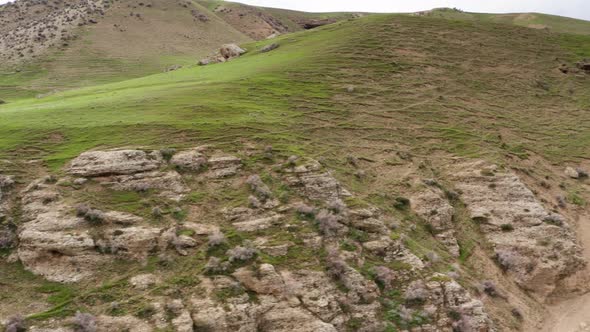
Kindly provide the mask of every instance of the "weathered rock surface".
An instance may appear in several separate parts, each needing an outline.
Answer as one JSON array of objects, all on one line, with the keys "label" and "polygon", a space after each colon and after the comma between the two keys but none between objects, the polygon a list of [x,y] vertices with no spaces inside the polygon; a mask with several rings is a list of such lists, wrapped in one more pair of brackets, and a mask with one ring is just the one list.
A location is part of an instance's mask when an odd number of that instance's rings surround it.
[{"label": "weathered rock surface", "polygon": [[25,268],[52,281],[63,282],[76,282],[93,274],[103,264],[113,259],[108,255],[115,255],[119,258],[133,260],[145,260],[150,252],[158,248],[162,239],[163,229],[143,225],[143,218],[115,211],[100,212],[100,220],[91,221],[75,215],[74,207],[68,205],[60,195],[55,185],[46,183],[43,179],[33,182],[23,193],[23,214],[24,222],[20,227],[18,233],[19,245],[17,253]]},{"label": "weathered rock surface", "polygon": [[499,171],[495,168],[481,163],[469,163],[461,166],[461,170],[455,173],[456,186],[462,193],[461,198],[465,202],[473,220],[478,222],[487,239],[494,247],[498,263],[511,274],[517,283],[523,288],[545,297],[553,291],[557,281],[580,270],[585,264],[574,235],[564,218],[548,212],[519,178],[510,172]]},{"label": "weathered rock surface", "polygon": [[225,58],[227,60],[238,57],[245,53],[246,53],[246,51],[235,44],[225,44],[220,48],[220,52],[221,56]]},{"label": "weathered rock surface", "polygon": [[133,191],[142,192],[150,190],[156,190],[160,191],[162,196],[169,198],[173,200],[178,200],[182,199],[183,195],[189,191],[188,187],[184,183],[183,179],[179,173],[175,171],[162,172],[158,171],[152,171],[154,172],[139,173],[131,175],[124,175],[116,176],[110,181],[105,181],[101,183],[111,187],[116,190],[123,191]]},{"label": "weathered rock surface", "polygon": [[117,175],[130,174],[154,170],[160,167],[162,163],[162,156],[157,152],[148,152],[137,150],[113,150],[111,151],[92,151],[83,153],[72,161],[69,166],[68,171],[71,175],[86,177],[92,177],[110,175]]},{"label": "weathered rock surface", "polygon": [[350,192],[343,188],[339,181],[332,176],[330,172],[322,171],[322,167],[320,163],[314,160],[311,160],[304,164],[299,166],[294,165],[284,171],[289,174],[286,178],[286,180],[291,186],[295,187],[301,192],[302,196],[307,197],[312,200],[318,200],[327,202],[344,197],[350,196]]},{"label": "weathered rock surface", "polygon": [[185,170],[195,171],[199,171],[206,167],[207,163],[207,159],[200,151],[196,150],[182,151],[177,153],[171,158],[170,163],[178,168]]},{"label": "weathered rock surface", "polygon": [[453,223],[454,208],[449,202],[444,193],[441,189],[434,186],[428,186],[411,199],[411,205],[417,214],[429,223],[436,238],[445,245],[451,254],[457,258],[459,255],[459,246],[457,242],[455,229]]},{"label": "weathered rock surface", "polygon": [[213,157],[209,159],[208,163],[209,167],[209,171],[205,175],[205,177],[218,179],[227,177],[235,175],[241,169],[242,165],[241,159],[234,156],[222,156],[220,157]]},{"label": "weathered rock surface", "polygon": [[406,291],[406,302],[405,307],[401,309],[409,315],[416,310],[419,310],[431,320],[430,324],[421,326],[423,331],[468,331],[489,332],[496,331],[493,323],[484,309],[482,302],[474,298],[458,283],[441,274],[436,274],[425,281],[420,280],[411,284]]}]

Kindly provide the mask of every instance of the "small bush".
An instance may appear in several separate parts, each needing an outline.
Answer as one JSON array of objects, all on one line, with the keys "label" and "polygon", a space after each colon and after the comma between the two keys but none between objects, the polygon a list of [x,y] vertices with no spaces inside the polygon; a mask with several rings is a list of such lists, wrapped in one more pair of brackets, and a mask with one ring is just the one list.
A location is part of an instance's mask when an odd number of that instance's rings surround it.
[{"label": "small bush", "polygon": [[550,214],[543,219],[543,221],[549,224],[557,226],[563,226],[563,225],[565,221],[563,217],[561,215],[557,214]]},{"label": "small bush", "polygon": [[263,182],[259,175],[251,175],[247,180],[246,182],[250,185],[250,187],[254,192],[260,199],[266,200],[272,197],[272,193],[268,186]]},{"label": "small bush", "polygon": [[93,209],[88,206],[84,204],[81,204],[76,207],[76,213],[78,217],[82,217],[87,221],[94,224],[100,224],[104,222],[106,218],[105,213],[97,209]]},{"label": "small bush", "polygon": [[296,212],[300,215],[302,216],[309,217],[313,216],[315,213],[315,208],[311,206],[309,206],[303,203],[300,203],[295,206],[295,208]]},{"label": "small bush", "polygon": [[290,166],[294,166],[296,165],[299,158],[297,157],[299,156],[290,156],[287,160],[287,165]]},{"label": "small bush", "polygon": [[96,332],[97,330],[96,317],[88,313],[82,313],[78,311],[75,315],[74,319],[74,323],[76,332]]},{"label": "small bush", "polygon": [[162,218],[163,214],[163,213],[162,209],[158,207],[154,207],[152,210],[152,216],[159,219],[160,218]]},{"label": "small bush", "polygon": [[345,203],[340,199],[333,199],[335,200],[331,200],[328,204],[328,208],[334,212],[339,214],[343,214],[347,211],[347,207]]},{"label": "small bush", "polygon": [[229,258],[230,263],[231,262],[240,261],[246,261],[250,260],[256,256],[257,255],[257,251],[254,247],[253,249],[249,244],[244,245],[246,246],[237,246],[227,251],[226,253]]},{"label": "small bush", "polygon": [[327,271],[329,275],[333,278],[337,280],[341,280],[344,276],[348,270],[348,266],[345,261],[341,258],[336,250],[331,249],[326,257],[326,261]]},{"label": "small bush", "polygon": [[394,207],[399,210],[405,210],[409,209],[410,205],[411,204],[409,199],[404,197],[397,197],[396,199],[395,197]]},{"label": "small bush", "polygon": [[102,211],[95,209],[91,209],[86,213],[85,218],[86,220],[94,224],[99,224],[105,221],[106,218],[104,213]]},{"label": "small bush", "polygon": [[495,284],[495,283],[489,280],[485,281],[484,280],[481,284],[481,289],[487,294],[492,297],[496,297],[499,296],[499,293]]},{"label": "small bush", "polygon": [[89,206],[85,204],[80,204],[76,206],[76,212],[77,216],[81,217],[85,217],[86,213],[90,210]]},{"label": "small bush", "polygon": [[514,230],[514,226],[511,224],[502,224],[500,227],[503,232],[510,232]]},{"label": "small bush", "polygon": [[336,216],[330,212],[326,210],[321,210],[316,217],[316,221],[317,221],[319,225],[320,233],[325,236],[335,236],[341,227]]},{"label": "small bush", "polygon": [[428,296],[428,292],[425,287],[422,281],[416,281],[411,284],[406,291],[405,295],[405,299],[406,303],[411,304],[423,304],[427,300]]},{"label": "small bush", "polygon": [[5,331],[8,332],[22,332],[26,331],[27,328],[23,317],[19,315],[11,317],[7,321],[5,327]]},{"label": "small bush", "polygon": [[248,198],[249,206],[256,209],[261,207],[262,205],[262,204],[258,198],[252,195],[251,194]]},{"label": "small bush", "polygon": [[160,153],[162,156],[166,161],[170,161],[176,152],[176,149],[172,148],[171,148],[160,149]]},{"label": "small bush", "polygon": [[220,232],[215,232],[211,234],[210,233],[208,240],[208,245],[209,247],[213,247],[221,245],[225,243],[226,243],[226,238],[224,234]]},{"label": "small bush", "polygon": [[507,270],[511,268],[516,267],[519,263],[519,259],[516,253],[513,252],[508,250],[497,250],[495,254],[495,258],[498,263],[502,269]]},{"label": "small bush", "polygon": [[395,272],[388,268],[384,266],[378,266],[373,268],[374,278],[376,283],[382,288],[386,290],[387,290],[391,289],[393,282],[394,281],[396,277]]},{"label": "small bush", "polygon": [[521,320],[523,319],[523,315],[521,311],[519,309],[515,308],[514,307],[511,311],[511,313],[517,320]]},{"label": "small bush", "polygon": [[228,262],[221,262],[223,261],[219,258],[215,257],[210,257],[206,265],[205,266],[204,271],[205,273],[210,275],[215,274],[221,274],[226,272],[229,268],[229,264],[226,263]]}]

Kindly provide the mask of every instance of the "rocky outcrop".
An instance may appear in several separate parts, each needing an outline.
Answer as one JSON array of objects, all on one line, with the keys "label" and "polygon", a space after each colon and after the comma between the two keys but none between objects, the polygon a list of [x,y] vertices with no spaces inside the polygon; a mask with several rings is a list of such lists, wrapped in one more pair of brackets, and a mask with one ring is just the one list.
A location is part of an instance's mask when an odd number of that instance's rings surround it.
[{"label": "rocky outcrop", "polygon": [[494,247],[496,259],[500,266],[508,272],[522,288],[529,290],[543,298],[551,293],[559,280],[580,270],[585,264],[574,235],[565,218],[547,211],[531,191],[516,175],[481,162],[462,164],[459,171],[455,173],[456,187],[461,193],[461,198],[466,204],[472,219],[479,224],[486,238]]},{"label": "rocky outcrop", "polygon": [[246,51],[235,44],[226,44],[221,47],[219,52],[221,56],[225,58],[227,60],[238,57],[245,53],[246,53]]},{"label": "rocky outcrop", "polygon": [[456,237],[456,231],[453,224],[454,209],[446,197],[444,192],[438,187],[431,185],[426,185],[426,187],[411,199],[411,205],[415,212],[429,224],[434,235],[448,250],[455,257],[459,257],[459,246]]},{"label": "rocky outcrop", "polygon": [[68,171],[71,175],[85,177],[92,177],[114,175],[124,175],[155,170],[159,168],[162,164],[162,156],[157,152],[147,152],[139,150],[115,150],[111,151],[92,151],[83,153],[72,161],[69,166]]},{"label": "rocky outcrop", "polygon": [[197,149],[194,150],[182,151],[176,154],[171,158],[170,163],[176,167],[182,170],[199,171],[207,166],[207,158]]},{"label": "rocky outcrop", "polygon": [[217,53],[213,54],[206,58],[200,60],[199,63],[201,66],[229,61],[242,55],[246,53],[246,51],[235,44],[226,44],[221,46],[221,47]]},{"label": "rocky outcrop", "polygon": [[208,160],[208,172],[205,173],[205,177],[218,179],[227,177],[235,175],[242,167],[242,163],[241,159],[234,156],[220,156],[218,157],[213,157]]},{"label": "rocky outcrop", "polygon": [[318,200],[326,202],[344,197],[351,196],[350,192],[343,188],[339,181],[333,177],[329,171],[323,171],[323,166],[318,162],[314,160],[309,160],[299,165],[294,163],[288,164],[284,171],[287,175],[285,179],[288,184],[298,189],[302,196],[306,197],[312,200]]},{"label": "rocky outcrop", "polygon": [[17,251],[18,257],[27,269],[52,281],[63,282],[76,282],[91,275],[104,264],[112,260],[112,256],[122,259],[145,261],[148,254],[161,246],[163,228],[146,226],[141,217],[115,211],[107,211],[91,210],[91,213],[79,207],[77,216],[74,207],[68,204],[61,196],[55,184],[47,183],[45,178],[32,183],[23,193],[23,214],[24,222],[20,227],[18,233],[19,246]]},{"label": "rocky outcrop", "polygon": [[406,303],[398,308],[403,317],[412,317],[421,316],[429,319],[430,323],[421,326],[421,331],[466,331],[489,332],[496,331],[493,323],[486,312],[481,301],[473,298],[460,284],[444,275],[440,274],[436,274],[424,281],[422,280],[416,281],[409,285],[405,297]]},{"label": "rocky outcrop", "polygon": [[42,55],[51,47],[67,45],[68,41],[75,38],[75,29],[80,26],[97,23],[97,19],[102,16],[110,5],[109,0],[74,0],[66,2],[61,1],[49,3],[43,0],[30,0],[24,1],[20,0],[7,3],[0,10],[0,25],[3,29],[0,35],[0,57],[3,63],[18,63]]}]

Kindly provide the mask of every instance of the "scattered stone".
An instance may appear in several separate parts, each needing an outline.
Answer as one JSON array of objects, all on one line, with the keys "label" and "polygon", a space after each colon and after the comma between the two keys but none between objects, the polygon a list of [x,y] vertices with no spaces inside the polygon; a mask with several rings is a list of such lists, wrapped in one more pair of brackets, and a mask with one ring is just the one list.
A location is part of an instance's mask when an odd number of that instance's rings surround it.
[{"label": "scattered stone", "polygon": [[280,45],[276,43],[272,43],[272,44],[267,45],[260,50],[261,53],[266,53],[274,50],[280,47]]},{"label": "scattered stone", "polygon": [[159,278],[152,274],[142,274],[132,277],[130,280],[130,284],[135,288],[141,290],[146,290],[160,282]]},{"label": "scattered stone", "polygon": [[226,44],[221,47],[220,52],[221,56],[225,58],[227,60],[238,57],[245,53],[246,53],[246,51],[235,44]]},{"label": "scattered stone", "polygon": [[566,175],[571,178],[576,179],[578,179],[580,176],[579,172],[575,169],[571,167],[567,167],[565,170],[565,175]]}]

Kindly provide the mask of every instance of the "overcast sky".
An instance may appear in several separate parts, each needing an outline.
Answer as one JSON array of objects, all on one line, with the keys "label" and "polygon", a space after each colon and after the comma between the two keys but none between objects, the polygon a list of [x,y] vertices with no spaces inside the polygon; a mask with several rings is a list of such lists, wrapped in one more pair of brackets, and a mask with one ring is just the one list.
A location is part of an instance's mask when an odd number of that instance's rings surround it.
[{"label": "overcast sky", "polygon": [[[590,20],[590,0],[489,0],[484,1],[476,0],[352,0],[237,0],[241,2],[256,5],[318,12],[325,11],[354,11],[377,12],[411,12],[439,7],[456,7],[467,11],[496,13],[519,12],[539,12]],[[0,0],[0,4],[8,2],[7,0]]]},{"label": "overcast sky", "polygon": [[378,12],[411,12],[430,9],[438,7],[456,7],[467,11],[496,13],[519,12],[539,12],[590,20],[590,0],[470,0],[359,0],[244,0],[239,2],[255,5],[284,8],[308,11],[355,11]]}]

